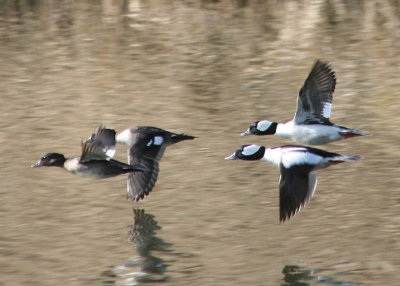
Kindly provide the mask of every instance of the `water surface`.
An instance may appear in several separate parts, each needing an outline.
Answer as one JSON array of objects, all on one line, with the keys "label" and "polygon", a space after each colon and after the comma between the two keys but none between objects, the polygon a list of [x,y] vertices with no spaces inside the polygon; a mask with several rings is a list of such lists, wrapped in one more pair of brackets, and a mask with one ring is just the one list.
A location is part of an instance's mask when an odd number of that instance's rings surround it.
[{"label": "water surface", "polygon": [[[8,1],[0,3],[0,151],[1,195],[0,218],[0,285],[99,285],[107,282],[110,272],[136,255],[129,236],[133,208],[143,209],[158,221],[157,237],[168,245],[167,250],[150,254],[163,261],[165,285],[278,285],[285,282],[282,270],[288,265],[299,265],[307,270],[330,269],[324,276],[358,285],[397,285],[400,278],[400,197],[399,193],[400,139],[399,95],[400,85],[400,6],[398,2],[350,1],[326,1]],[[297,94],[316,58],[329,62],[336,72],[337,82],[331,120],[338,124],[371,132],[373,136],[346,140],[323,146],[328,151],[364,156],[362,161],[343,164],[319,171],[317,191],[308,206],[286,223],[278,224],[278,188],[279,170],[274,166],[260,162],[224,161],[238,146],[248,143],[276,146],[292,143],[277,137],[240,137],[250,122],[260,119],[283,121],[291,119],[295,110]],[[80,155],[80,139],[88,137],[99,122],[118,130],[137,125],[150,125],[198,136],[196,140],[183,142],[169,148],[161,162],[161,170],[157,184],[150,196],[138,203],[125,200],[126,180],[125,176],[97,181],[77,177],[57,168],[30,169],[30,165],[46,152],[60,152],[69,156]],[[117,158],[126,161],[125,147],[119,146]],[[115,276],[109,283],[122,280]]]}]

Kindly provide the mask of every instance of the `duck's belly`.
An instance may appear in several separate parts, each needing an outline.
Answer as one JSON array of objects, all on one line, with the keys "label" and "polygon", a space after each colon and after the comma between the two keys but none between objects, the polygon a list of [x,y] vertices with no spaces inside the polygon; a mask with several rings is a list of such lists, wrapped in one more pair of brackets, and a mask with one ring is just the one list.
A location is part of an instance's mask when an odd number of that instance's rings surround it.
[{"label": "duck's belly", "polygon": [[80,163],[78,159],[72,159],[74,160],[69,160],[65,162],[64,166],[66,170],[70,172],[80,176],[85,177],[96,179],[99,179],[111,177],[121,174],[121,172],[114,172],[110,171],[104,172],[104,166],[99,162],[93,161],[95,162],[85,163]]},{"label": "duck's belly", "polygon": [[285,136],[281,136],[284,137],[289,138],[293,140],[302,144],[313,145],[321,145],[325,144],[342,139],[339,133],[340,128],[335,126],[313,125],[297,125],[286,132]]}]

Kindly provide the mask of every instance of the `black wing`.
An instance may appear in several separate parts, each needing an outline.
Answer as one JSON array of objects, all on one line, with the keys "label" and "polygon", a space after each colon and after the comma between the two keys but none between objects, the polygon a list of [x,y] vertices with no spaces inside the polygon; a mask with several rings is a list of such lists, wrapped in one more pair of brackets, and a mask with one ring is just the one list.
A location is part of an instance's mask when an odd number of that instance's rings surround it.
[{"label": "black wing", "polygon": [[82,151],[80,159],[80,162],[84,163],[87,162],[94,160],[108,160],[109,158],[103,151],[100,147],[95,145],[93,142],[85,142],[87,143],[82,143]]},{"label": "black wing", "polygon": [[107,157],[112,158],[114,157],[116,148],[115,149],[116,142],[115,138],[116,132],[115,130],[106,128],[101,125],[99,125],[89,139],[88,139],[84,142],[91,142],[96,146],[100,148],[105,153]]},{"label": "black wing", "polygon": [[[128,177],[128,183],[127,198],[138,201],[139,199],[143,199],[145,195],[148,195],[153,188],[157,180],[159,169],[159,161],[162,157],[168,144],[166,143],[171,139],[166,138],[166,134],[148,132],[144,134],[136,132],[133,144],[128,151],[128,158],[129,164],[137,163],[145,167],[145,171],[138,173],[131,173]],[[163,144],[155,144],[158,140],[154,140],[155,136],[163,138]]]},{"label": "black wing", "polygon": [[317,177],[316,172],[311,172],[314,166],[310,165],[294,165],[289,168],[285,168],[281,162],[280,167],[280,172],[281,174],[279,187],[280,189],[280,221],[283,222],[288,219],[299,211],[299,209],[307,203],[314,193],[317,181]]},{"label": "black wing", "polygon": [[314,65],[309,75],[299,93],[297,103],[297,108],[294,120],[297,124],[311,124],[315,123],[330,124],[329,120],[331,112],[332,99],[332,95],[335,89],[336,81],[335,75],[327,63],[324,63],[318,60]]}]

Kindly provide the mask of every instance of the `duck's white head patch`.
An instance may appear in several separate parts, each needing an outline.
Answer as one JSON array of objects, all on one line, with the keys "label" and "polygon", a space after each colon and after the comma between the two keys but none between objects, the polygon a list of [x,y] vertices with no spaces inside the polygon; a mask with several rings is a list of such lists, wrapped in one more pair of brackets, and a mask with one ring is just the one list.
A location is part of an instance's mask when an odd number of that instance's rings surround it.
[{"label": "duck's white head patch", "polygon": [[161,136],[155,136],[154,139],[154,145],[162,145],[164,141],[163,137]]},{"label": "duck's white head patch", "polygon": [[256,145],[249,145],[244,147],[243,146],[242,154],[245,156],[249,156],[253,155],[259,151],[261,147]]},{"label": "duck's white head patch", "polygon": [[151,138],[147,144],[147,146],[155,145],[159,146],[163,144],[164,140],[162,136],[153,136],[155,137]]},{"label": "duck's white head patch", "polygon": [[261,120],[263,121],[259,121],[256,128],[260,131],[262,132],[265,131],[271,126],[272,122],[265,120]]}]

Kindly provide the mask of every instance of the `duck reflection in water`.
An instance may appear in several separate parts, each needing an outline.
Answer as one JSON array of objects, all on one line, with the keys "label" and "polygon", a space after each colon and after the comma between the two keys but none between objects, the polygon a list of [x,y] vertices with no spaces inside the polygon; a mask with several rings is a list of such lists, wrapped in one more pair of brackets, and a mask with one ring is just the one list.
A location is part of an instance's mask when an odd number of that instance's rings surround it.
[{"label": "duck reflection in water", "polygon": [[152,214],[146,214],[144,209],[133,209],[134,215],[134,224],[130,226],[130,230],[129,232],[130,236],[129,241],[135,244],[136,249],[138,254],[142,259],[141,265],[143,271],[153,273],[157,273],[161,274],[165,272],[167,266],[162,259],[156,257],[151,255],[152,250],[160,251],[169,252],[168,247],[172,245],[165,242],[161,239],[155,236],[156,235],[156,231],[161,229],[157,222]]},{"label": "duck reflection in water", "polygon": [[[332,266],[327,268],[322,269],[310,270],[298,265],[287,265],[282,269],[282,274],[284,274],[283,283],[281,283],[281,286],[308,286],[320,284],[326,285],[349,286],[356,286],[352,283],[347,281],[339,281],[331,276],[321,275],[321,272],[326,272],[334,269],[336,265],[330,265]],[[347,271],[349,272],[334,273],[333,276],[339,276],[350,275],[352,271]]]},{"label": "duck reflection in water", "polygon": [[167,267],[163,259],[153,256],[151,251],[170,252],[172,251],[168,248],[172,245],[155,236],[156,232],[161,229],[153,215],[145,213],[145,209],[133,209],[134,217],[134,224],[129,226],[129,241],[133,243],[137,252],[137,255],[132,257],[124,264],[114,268],[113,272],[116,277],[122,278],[124,281],[119,281],[121,285],[139,285],[140,283],[163,282],[168,281],[168,276],[164,274]]}]

